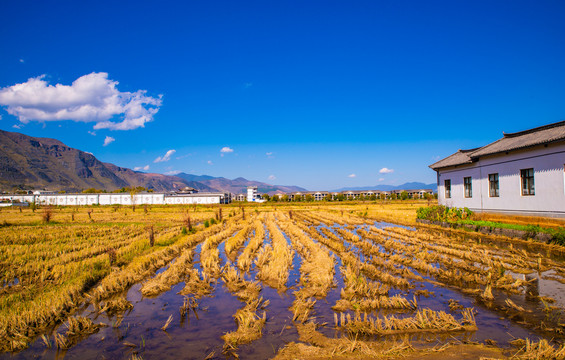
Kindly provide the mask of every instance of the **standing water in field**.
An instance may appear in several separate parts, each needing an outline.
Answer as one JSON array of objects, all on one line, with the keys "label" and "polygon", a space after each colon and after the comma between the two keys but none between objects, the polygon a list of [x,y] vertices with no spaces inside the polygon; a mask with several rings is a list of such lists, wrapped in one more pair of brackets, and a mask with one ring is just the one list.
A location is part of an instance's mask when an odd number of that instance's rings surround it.
[{"label": "standing water in field", "polygon": [[[244,221],[241,214],[231,214],[225,221],[189,234],[171,226],[155,229],[155,246],[148,247],[145,229],[130,227],[131,233],[117,227],[118,234],[106,233],[115,243],[116,262],[80,300],[83,307],[53,327],[38,331],[26,349],[12,353],[4,352],[0,358],[58,357],[88,359],[104,358],[217,359],[225,358],[266,359],[297,350],[289,343],[301,343],[321,355],[344,348],[347,341],[364,341],[362,357],[371,357],[375,347],[403,339],[425,352],[428,344],[440,346],[454,342],[484,342],[510,349],[516,339],[553,339],[555,347],[564,340],[565,266],[562,259],[503,244],[462,238],[447,232],[438,232],[379,222],[352,214],[326,210],[307,211],[247,213]],[[76,242],[58,258],[44,260],[53,270],[56,264],[104,261],[108,256],[103,248],[96,250],[86,243]],[[33,269],[29,265],[10,274],[23,280],[4,287],[4,293],[21,290]],[[69,229],[69,244],[80,233],[82,238],[90,229]],[[190,213],[193,219],[206,219],[209,214]],[[35,250],[32,246],[27,256],[32,259]],[[46,249],[38,242],[37,251]]]}]

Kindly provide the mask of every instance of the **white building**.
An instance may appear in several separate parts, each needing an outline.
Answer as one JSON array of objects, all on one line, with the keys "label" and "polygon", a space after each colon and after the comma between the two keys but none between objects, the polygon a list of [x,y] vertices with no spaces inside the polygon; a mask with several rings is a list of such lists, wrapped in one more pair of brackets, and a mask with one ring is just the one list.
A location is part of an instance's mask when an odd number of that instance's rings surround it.
[{"label": "white building", "polygon": [[140,193],[136,194],[124,193],[101,193],[97,194],[42,194],[10,195],[0,195],[0,200],[17,201],[21,202],[34,203],[42,205],[72,206],[89,205],[150,205],[154,204],[158,205],[169,204],[226,204],[231,202],[231,195],[226,193]]},{"label": "white building", "polygon": [[257,186],[249,186],[247,189],[247,201],[250,202],[263,202],[266,200],[261,199],[257,192],[258,190]]},{"label": "white building", "polygon": [[474,211],[482,211],[541,216],[565,217],[565,121],[515,133],[503,134],[503,138],[485,146],[469,150],[461,150],[429,166],[437,172],[438,195],[439,203],[451,207],[466,207]]}]

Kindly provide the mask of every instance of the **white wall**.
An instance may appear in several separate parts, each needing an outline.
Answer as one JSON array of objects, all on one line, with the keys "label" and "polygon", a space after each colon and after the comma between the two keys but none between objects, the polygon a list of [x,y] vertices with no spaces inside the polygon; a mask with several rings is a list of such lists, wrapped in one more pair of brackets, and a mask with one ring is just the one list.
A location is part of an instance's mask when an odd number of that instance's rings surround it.
[{"label": "white wall", "polygon": [[133,196],[128,193],[103,193],[99,194],[65,194],[43,195],[6,195],[0,196],[0,199],[17,200],[30,203],[35,202],[39,204],[63,206],[74,206],[100,204],[101,205],[132,205],[132,203],[136,205],[153,204],[218,204],[222,202],[224,195],[218,194],[204,194],[200,195],[196,194],[175,196],[176,195],[168,196],[163,193],[157,193],[137,194]]},{"label": "white wall", "polygon": [[[564,175],[565,159],[565,144],[550,144],[546,147],[540,146],[529,150],[513,151],[507,154],[486,157],[473,164],[460,166],[440,171],[438,187],[438,195],[439,203],[451,207],[466,207],[477,212],[481,210],[548,216],[547,215],[565,217],[565,179]],[[535,196],[522,196],[521,187],[520,169],[534,168]],[[488,175],[494,173],[499,173],[499,197],[490,197]],[[463,177],[472,176],[473,192],[473,198],[464,198]],[[451,179],[451,199],[445,199],[444,179]]]},{"label": "white wall", "polygon": [[207,195],[197,196],[191,195],[193,196],[169,196],[165,198],[166,204],[220,204],[220,195]]}]

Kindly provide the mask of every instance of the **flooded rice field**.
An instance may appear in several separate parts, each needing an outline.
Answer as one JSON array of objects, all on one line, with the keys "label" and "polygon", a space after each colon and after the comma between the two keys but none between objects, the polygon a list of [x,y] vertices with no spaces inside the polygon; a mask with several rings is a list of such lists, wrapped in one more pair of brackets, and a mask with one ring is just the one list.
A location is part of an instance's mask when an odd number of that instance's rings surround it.
[{"label": "flooded rice field", "polygon": [[[53,358],[62,359],[211,359],[322,358],[330,356],[392,357],[415,353],[440,352],[452,344],[483,344],[502,349],[500,355],[560,348],[565,340],[565,261],[550,247],[532,248],[519,242],[484,239],[448,230],[408,227],[377,221],[341,211],[317,210],[278,210],[246,212],[242,208],[206,227],[187,228],[186,218],[178,227],[168,225],[155,229],[155,246],[142,248],[134,257],[120,247],[93,251],[76,242],[72,251],[61,245],[60,256],[46,259],[21,247],[12,251],[26,253],[29,257],[52,262],[54,291],[57,278],[68,272],[81,272],[86,268],[67,268],[60,264],[94,261],[92,269],[104,268],[100,258],[109,263],[109,269],[89,285],[68,296],[62,308],[51,312],[40,311],[39,307],[60,306],[56,301],[36,300],[37,316],[45,319],[43,324],[34,320],[33,311],[13,321],[5,317],[2,324],[3,359]],[[12,272],[4,276],[3,305],[16,301],[14,286],[25,287],[30,276],[44,276],[23,263],[12,268]],[[145,242],[146,228],[124,226],[106,234],[115,242],[135,248],[138,236]],[[193,215],[193,223],[206,217]]]}]

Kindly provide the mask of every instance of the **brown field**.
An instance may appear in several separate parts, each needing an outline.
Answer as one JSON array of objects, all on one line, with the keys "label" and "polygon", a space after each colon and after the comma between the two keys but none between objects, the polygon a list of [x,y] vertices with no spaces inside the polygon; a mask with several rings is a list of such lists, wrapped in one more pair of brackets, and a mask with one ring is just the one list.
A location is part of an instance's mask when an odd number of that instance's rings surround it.
[{"label": "brown field", "polygon": [[[416,209],[427,204],[425,200],[353,203],[253,204],[210,206],[177,206],[99,207],[24,209],[0,209],[0,225],[0,358],[22,358],[65,355],[86,358],[272,358],[285,359],[433,357],[446,358],[565,358],[565,317],[565,263],[561,247],[416,224]],[[542,226],[561,226],[558,220],[507,217],[508,222],[533,221]],[[502,217],[481,214],[484,220],[501,221]]]}]

